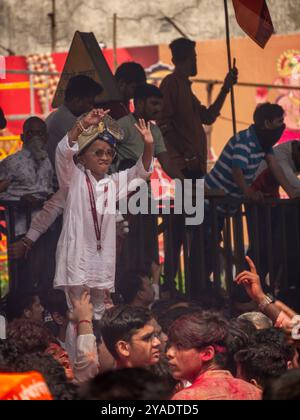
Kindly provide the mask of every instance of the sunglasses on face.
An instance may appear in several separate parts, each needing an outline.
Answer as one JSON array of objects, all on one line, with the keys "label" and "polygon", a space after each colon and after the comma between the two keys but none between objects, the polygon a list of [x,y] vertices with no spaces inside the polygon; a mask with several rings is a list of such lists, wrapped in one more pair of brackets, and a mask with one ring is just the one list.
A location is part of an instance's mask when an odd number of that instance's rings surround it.
[{"label": "sunglasses on face", "polygon": [[109,157],[107,158],[114,159],[116,155],[116,151],[112,149],[107,150],[99,149],[90,153],[92,153],[92,154],[98,158]]}]

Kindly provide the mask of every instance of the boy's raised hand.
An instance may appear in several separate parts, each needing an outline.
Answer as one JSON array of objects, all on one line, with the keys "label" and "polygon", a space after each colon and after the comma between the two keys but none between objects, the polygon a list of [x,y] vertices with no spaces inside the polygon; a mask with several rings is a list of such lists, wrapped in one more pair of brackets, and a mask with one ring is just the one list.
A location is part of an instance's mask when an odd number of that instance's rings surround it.
[{"label": "boy's raised hand", "polygon": [[91,302],[90,301],[90,294],[88,291],[84,291],[81,295],[80,297],[75,296],[75,294],[71,292],[70,290],[69,295],[73,308],[72,312],[70,312],[69,317],[70,321],[73,321],[74,323],[78,323],[83,320],[86,320],[91,322],[93,318],[93,306]]},{"label": "boy's raised hand", "polygon": [[144,140],[144,143],[147,144],[151,145],[155,142],[154,141],[151,130],[151,126],[150,122],[146,123],[144,119],[139,119],[139,123],[137,124],[135,124],[135,126],[142,136]]},{"label": "boy's raised hand", "polygon": [[91,111],[83,117],[82,121],[84,125],[85,128],[87,128],[93,125],[96,125],[100,123],[101,121],[105,116],[107,114],[111,111],[109,110],[104,111],[103,109],[94,109]]}]

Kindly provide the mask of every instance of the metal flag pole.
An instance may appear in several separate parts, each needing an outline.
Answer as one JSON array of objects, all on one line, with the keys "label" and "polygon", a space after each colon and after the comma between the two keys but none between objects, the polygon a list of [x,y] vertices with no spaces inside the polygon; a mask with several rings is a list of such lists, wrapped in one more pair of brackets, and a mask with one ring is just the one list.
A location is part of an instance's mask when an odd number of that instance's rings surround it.
[{"label": "metal flag pole", "polygon": [[117,15],[118,14],[114,13],[113,18],[113,48],[114,66],[114,72],[115,72],[118,66],[117,53]]},{"label": "metal flag pole", "polygon": [[[228,4],[227,0],[224,0],[225,17],[226,27],[226,39],[227,49],[228,61],[229,71],[231,71],[233,67],[232,64],[231,50],[230,37],[229,15],[228,10]],[[236,119],[235,102],[234,88],[232,85],[231,90],[231,102],[232,114],[233,130],[235,136],[237,133]]]}]

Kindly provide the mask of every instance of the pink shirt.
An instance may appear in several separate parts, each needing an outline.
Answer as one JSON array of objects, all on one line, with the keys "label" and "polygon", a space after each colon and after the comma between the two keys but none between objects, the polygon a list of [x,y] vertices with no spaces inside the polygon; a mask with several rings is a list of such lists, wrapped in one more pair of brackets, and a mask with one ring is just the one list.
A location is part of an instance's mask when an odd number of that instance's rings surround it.
[{"label": "pink shirt", "polygon": [[262,400],[262,395],[260,390],[249,383],[239,379],[234,378],[229,371],[215,370],[217,371],[208,371],[198,377],[194,383],[189,387],[177,393],[173,396],[172,400],[250,400]]}]

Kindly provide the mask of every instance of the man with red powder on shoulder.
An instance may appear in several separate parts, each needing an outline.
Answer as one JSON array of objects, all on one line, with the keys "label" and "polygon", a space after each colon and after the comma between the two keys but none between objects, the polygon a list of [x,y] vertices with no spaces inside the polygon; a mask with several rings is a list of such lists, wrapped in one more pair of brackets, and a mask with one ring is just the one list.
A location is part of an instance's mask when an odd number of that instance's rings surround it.
[{"label": "man with red powder on shoulder", "polygon": [[239,379],[235,379],[230,372],[226,370],[228,356],[229,356],[227,348],[228,322],[219,315],[211,312],[196,312],[191,314],[185,315],[174,322],[171,327],[168,334],[170,346],[167,355],[169,361],[169,365],[174,379],[189,382],[191,386],[178,392],[173,396],[172,400],[261,400],[261,391],[252,385]]}]

